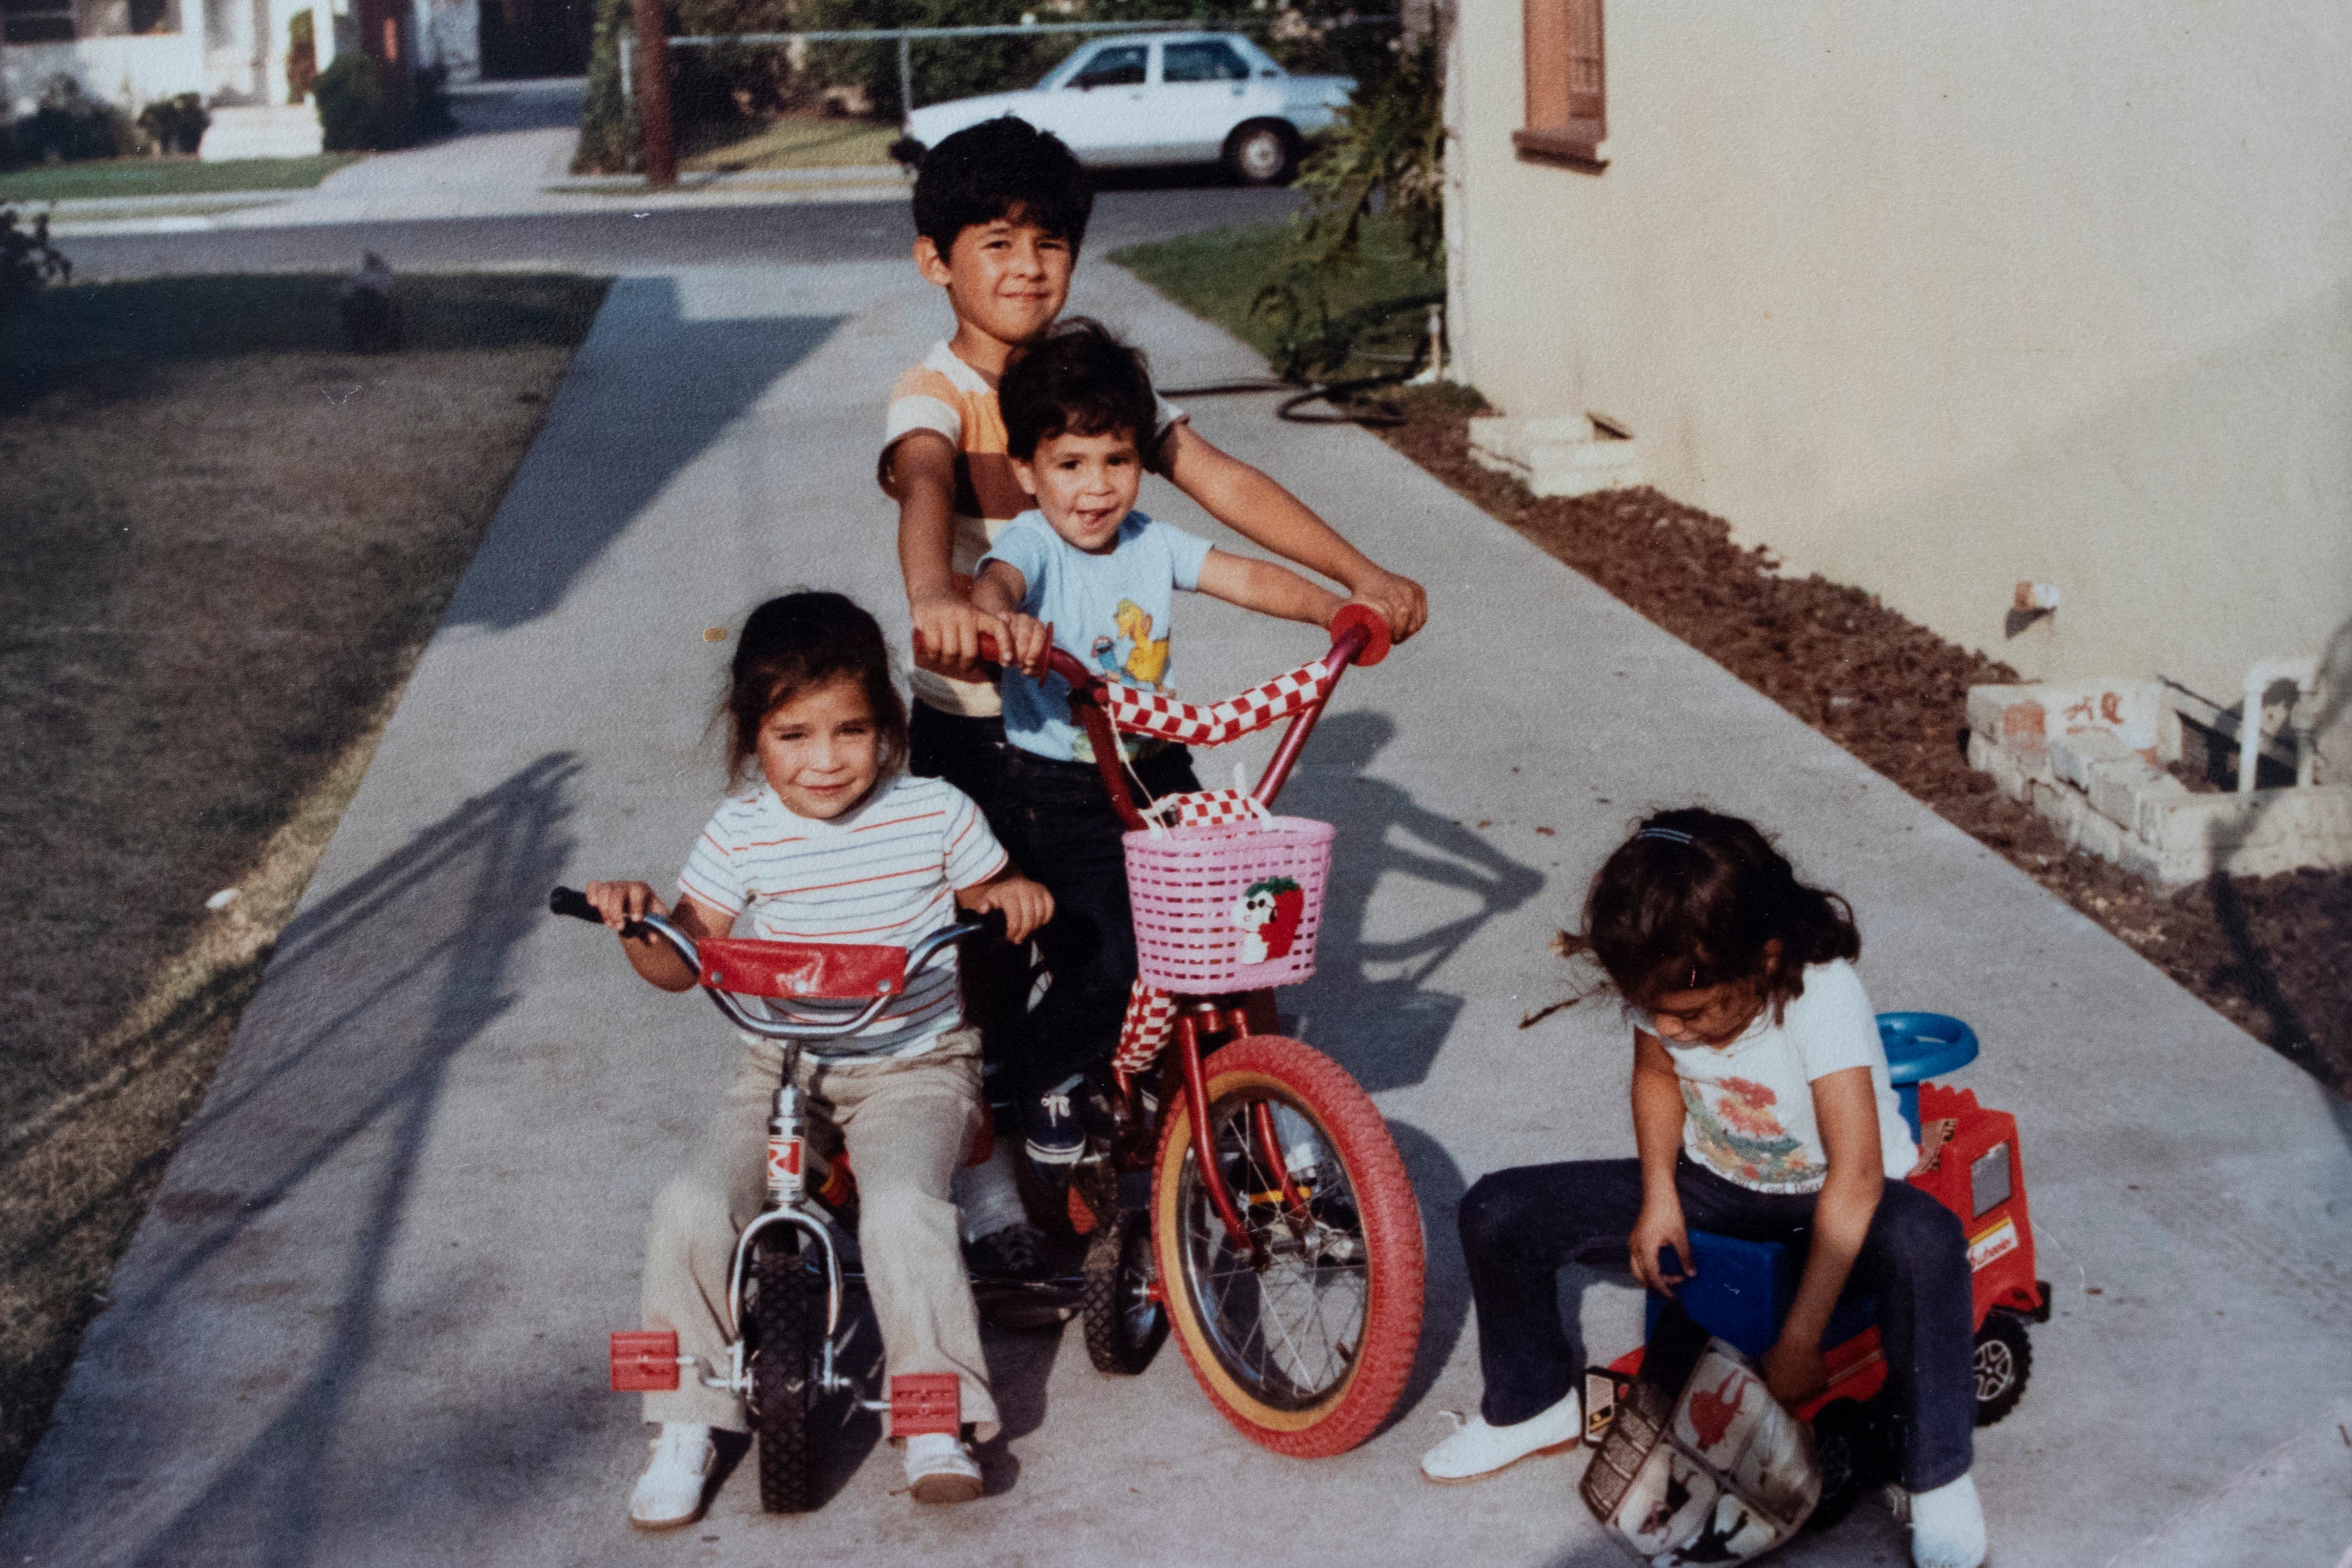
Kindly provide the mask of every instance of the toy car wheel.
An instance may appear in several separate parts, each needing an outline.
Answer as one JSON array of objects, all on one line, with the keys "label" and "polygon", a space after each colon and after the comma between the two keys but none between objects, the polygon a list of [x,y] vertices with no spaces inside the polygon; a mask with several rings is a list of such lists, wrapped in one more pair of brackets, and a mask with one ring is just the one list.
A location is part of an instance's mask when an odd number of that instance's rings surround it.
[{"label": "toy car wheel", "polygon": [[2013,1314],[1997,1310],[1989,1313],[1974,1342],[1973,1370],[1976,1398],[1975,1426],[1986,1427],[2000,1421],[2016,1406],[2023,1391],[2032,1367],[2032,1350],[2025,1325]]},{"label": "toy car wheel", "polygon": [[1841,1397],[1823,1406],[1811,1423],[1816,1458],[1822,1478],[1820,1499],[1803,1528],[1809,1531],[1825,1531],[1840,1521],[1862,1496],[1892,1478],[1895,1469],[1889,1434],[1867,1406],[1852,1399]]},{"label": "toy car wheel", "polygon": [[1241,126],[1228,138],[1223,161],[1234,178],[1244,185],[1269,186],[1286,183],[1296,172],[1298,152],[1297,134],[1286,123],[1261,120]]},{"label": "toy car wheel", "polygon": [[818,1401],[826,1283],[821,1260],[793,1235],[760,1250],[754,1265],[753,1293],[749,1308],[753,1387],[751,1414],[757,1440],[761,1507],[770,1513],[805,1512],[815,1505],[816,1455],[811,1431],[813,1408]]},{"label": "toy car wheel", "polygon": [[1086,1344],[1093,1365],[1100,1372],[1132,1375],[1147,1369],[1169,1333],[1168,1315],[1152,1295],[1153,1276],[1150,1237],[1145,1214],[1125,1209],[1094,1233],[1084,1265],[1084,1291],[1081,1308]]}]

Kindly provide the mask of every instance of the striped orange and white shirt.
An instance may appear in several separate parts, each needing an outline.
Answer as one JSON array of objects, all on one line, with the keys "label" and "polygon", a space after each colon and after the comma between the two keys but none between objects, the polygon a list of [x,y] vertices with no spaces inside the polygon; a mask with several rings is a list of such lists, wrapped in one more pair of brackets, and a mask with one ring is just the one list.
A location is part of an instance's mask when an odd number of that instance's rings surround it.
[{"label": "striped orange and white shirt", "polygon": [[[955,920],[954,892],[985,882],[1005,867],[1008,859],[971,799],[942,780],[900,776],[889,779],[865,805],[829,821],[803,818],[791,811],[764,781],[723,800],[695,845],[678,879],[682,892],[736,919],[736,935],[777,941],[910,946]],[[961,1021],[961,993],[952,947],[873,1022],[848,1038],[856,1055],[918,1055]],[[828,1021],[828,1014],[803,1014],[771,998],[767,1006],[780,1016]]]},{"label": "striped orange and white shirt", "polygon": [[[901,375],[891,394],[877,476],[885,491],[895,494],[890,456],[899,440],[920,430],[935,431],[956,449],[951,567],[958,588],[968,594],[980,561],[1005,523],[1033,504],[1014,476],[996,389],[940,340],[919,364]],[[910,676],[915,697],[944,712],[987,717],[1002,711],[997,693],[990,683],[957,681],[917,668]],[[1163,399],[1157,401],[1154,434],[1161,436],[1185,414]]]}]

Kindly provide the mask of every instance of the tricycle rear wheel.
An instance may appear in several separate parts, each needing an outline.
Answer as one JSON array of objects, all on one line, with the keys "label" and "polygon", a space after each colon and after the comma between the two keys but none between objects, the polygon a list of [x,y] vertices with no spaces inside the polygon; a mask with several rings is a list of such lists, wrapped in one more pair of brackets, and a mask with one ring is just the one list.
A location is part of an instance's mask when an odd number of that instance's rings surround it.
[{"label": "tricycle rear wheel", "polygon": [[[1375,1105],[1349,1075],[1326,1056],[1296,1040],[1251,1034],[1219,1051],[1206,1061],[1209,1141],[1251,1237],[1265,1254],[1262,1267],[1227,1233],[1200,1177],[1189,1099],[1168,1108],[1154,1164],[1150,1226],[1163,1297],[1180,1349],[1210,1401],[1255,1443],[1295,1458],[1322,1458],[1345,1451],[1373,1435],[1401,1396],[1413,1360],[1422,1319],[1424,1253],[1419,1213],[1402,1161]],[[1308,1197],[1305,1222],[1291,1215],[1259,1145],[1256,1107],[1268,1107],[1295,1152],[1285,1152]]]},{"label": "tricycle rear wheel", "polygon": [[1149,1366],[1169,1333],[1167,1313],[1152,1294],[1151,1239],[1146,1215],[1137,1210],[1121,1210],[1094,1231],[1084,1265],[1084,1291],[1081,1309],[1085,1340],[1091,1363],[1098,1372],[1129,1375],[1139,1374]]},{"label": "tricycle rear wheel", "polygon": [[820,1258],[793,1232],[760,1249],[754,1263],[753,1295],[748,1311],[751,1320],[752,1422],[757,1440],[761,1507],[772,1514],[806,1511],[815,1506],[816,1456],[811,1430],[813,1409],[818,1398],[826,1282]]}]

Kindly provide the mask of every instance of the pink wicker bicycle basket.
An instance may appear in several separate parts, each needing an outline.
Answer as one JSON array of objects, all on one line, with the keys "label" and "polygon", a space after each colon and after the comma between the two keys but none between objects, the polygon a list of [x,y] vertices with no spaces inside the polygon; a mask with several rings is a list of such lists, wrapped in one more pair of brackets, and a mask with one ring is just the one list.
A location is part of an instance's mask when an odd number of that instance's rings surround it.
[{"label": "pink wicker bicycle basket", "polygon": [[1141,980],[1162,990],[1193,995],[1246,990],[1300,982],[1311,977],[1334,830],[1329,823],[1279,815],[1269,819],[1125,833],[1124,843]]}]

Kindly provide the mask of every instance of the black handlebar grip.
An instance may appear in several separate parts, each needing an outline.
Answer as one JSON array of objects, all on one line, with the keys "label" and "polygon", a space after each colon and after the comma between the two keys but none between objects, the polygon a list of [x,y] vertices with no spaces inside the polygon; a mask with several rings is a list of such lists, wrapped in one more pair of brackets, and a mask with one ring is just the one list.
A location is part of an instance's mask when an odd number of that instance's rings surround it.
[{"label": "black handlebar grip", "polygon": [[550,894],[548,907],[551,914],[578,919],[599,925],[604,925],[604,918],[580,891],[558,885]]}]

